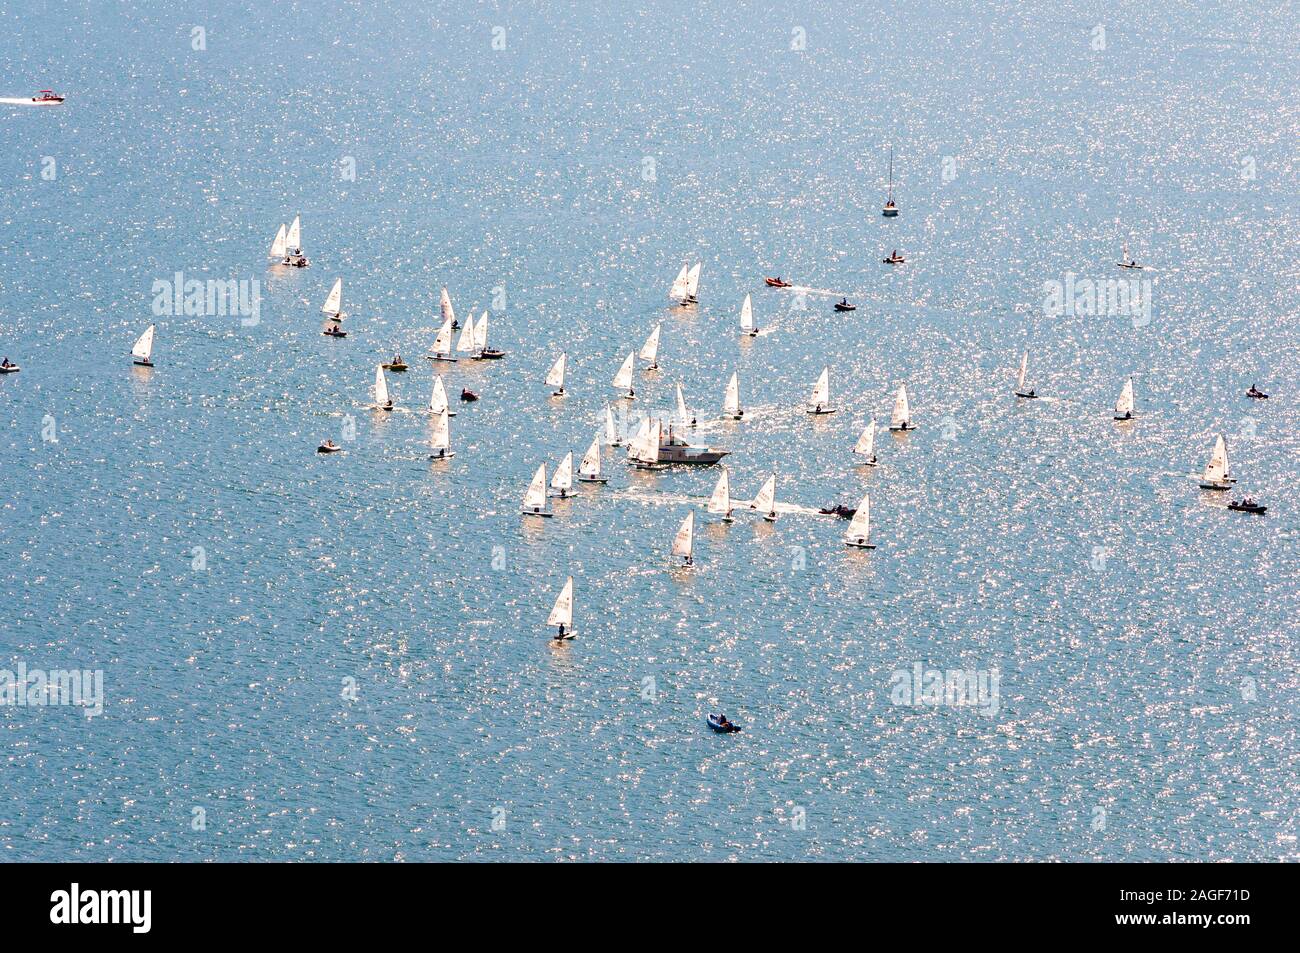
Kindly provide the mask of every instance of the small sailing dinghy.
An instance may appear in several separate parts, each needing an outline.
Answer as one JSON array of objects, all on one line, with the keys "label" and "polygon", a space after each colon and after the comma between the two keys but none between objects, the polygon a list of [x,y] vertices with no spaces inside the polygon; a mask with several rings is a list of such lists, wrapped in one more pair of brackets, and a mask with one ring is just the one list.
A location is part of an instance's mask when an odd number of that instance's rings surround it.
[{"label": "small sailing dinghy", "polygon": [[333,285],[320,311],[336,322],[341,322],[347,315],[341,310],[342,278],[338,277]]},{"label": "small sailing dinghy", "polygon": [[1117,263],[1118,267],[1133,270],[1144,270],[1144,266],[1136,262],[1130,255],[1128,249],[1126,242],[1123,247],[1122,260]]},{"label": "small sailing dinghy", "polygon": [[773,472],[762,486],[750,505],[750,509],[760,512],[765,520],[773,523],[777,518],[777,513],[775,509],[775,498],[776,476]]},{"label": "small sailing dinghy", "polygon": [[601,455],[600,438],[598,434],[593,440],[579,463],[578,480],[585,483],[604,484],[608,482],[607,478],[601,475]]},{"label": "small sailing dinghy", "polygon": [[135,365],[146,367],[154,367],[151,358],[154,341],[156,325],[150,325],[140,336],[134,344],[131,353]]},{"label": "small sailing dinghy", "polygon": [[377,409],[390,412],[395,408],[387,386],[385,373],[382,365],[378,365],[375,372],[374,393]]},{"label": "small sailing dinghy", "polygon": [[456,352],[468,355],[473,358],[476,345],[476,334],[475,322],[472,310],[466,322],[462,327],[461,333],[457,341]]},{"label": "small sailing dinghy", "polygon": [[452,355],[452,340],[454,328],[452,319],[445,319],[433,343],[431,353],[425,357],[434,361],[454,362],[458,359]]},{"label": "small sailing dinghy", "polygon": [[889,429],[896,432],[904,432],[916,429],[916,425],[912,421],[912,414],[905,384],[901,384],[897,393],[891,416],[891,423]]},{"label": "small sailing dinghy", "polygon": [[889,184],[887,200],[882,210],[882,217],[896,217],[899,213],[899,209],[895,202],[892,187],[893,151],[893,145],[890,146],[889,170]]},{"label": "small sailing dinghy", "polygon": [[553,364],[545,379],[545,384],[558,388],[552,393],[552,397],[563,397],[566,393],[564,387],[565,376],[567,361],[567,353],[562,352]]},{"label": "small sailing dinghy", "polygon": [[1033,388],[1026,389],[1026,382],[1028,351],[1023,353],[1018,376],[1016,388],[1014,394],[1017,398],[1036,399],[1037,396]]},{"label": "small sailing dinghy", "polygon": [[730,523],[734,521],[732,514],[732,507],[730,495],[729,472],[727,468],[723,467],[720,476],[707,505],[707,512],[721,516],[724,523]]},{"label": "small sailing dinghy", "polygon": [[1229,473],[1228,454],[1224,435],[1218,434],[1211,457],[1201,475],[1199,484],[1202,489],[1217,490],[1221,491],[1230,489],[1235,480]]},{"label": "small sailing dinghy", "polygon": [[738,386],[738,373],[734,371],[728,382],[724,395],[723,418],[733,420],[741,420],[744,413],[740,406]]},{"label": "small sailing dinghy", "polygon": [[905,259],[895,248],[888,257],[882,259],[882,263],[893,265],[905,263]]},{"label": "small sailing dinghy", "polygon": [[684,557],[683,566],[693,566],[693,547],[694,511],[691,510],[677,531],[672,544],[672,555]]},{"label": "small sailing dinghy", "polygon": [[450,410],[449,403],[443,380],[441,375],[435,374],[428,409],[435,416],[445,411],[451,416],[456,416],[456,412]]},{"label": "small sailing dinghy", "polygon": [[429,460],[442,460],[452,458],[455,454],[450,447],[449,412],[445,406],[434,419],[433,431],[431,441],[432,451]]},{"label": "small sailing dinghy", "polygon": [[740,316],[740,327],[743,333],[751,337],[758,335],[758,329],[754,321],[751,297],[748,293],[743,300]]},{"label": "small sailing dinghy", "polygon": [[505,352],[489,347],[487,342],[488,332],[488,321],[489,313],[485,310],[482,314],[474,332],[474,353],[471,359],[480,360],[497,360],[505,357]]},{"label": "small sailing dinghy", "polygon": [[556,496],[561,499],[567,499],[570,495],[573,479],[573,454],[571,450],[565,455],[560,464],[556,469],[550,482],[551,488],[557,491]]},{"label": "small sailing dinghy", "polygon": [[657,357],[662,323],[656,325],[646,340],[639,353],[639,357],[647,363],[645,370],[658,370]]},{"label": "small sailing dinghy", "polygon": [[740,732],[742,727],[728,720],[725,715],[719,714],[708,714],[706,720],[709,728],[718,733],[727,733]]},{"label": "small sailing dinghy", "polygon": [[309,259],[303,254],[301,246],[301,228],[300,215],[295,217],[288,230],[285,240],[285,251],[282,263],[294,267],[308,267]]},{"label": "small sailing dinghy", "polygon": [[647,420],[643,421],[638,433],[629,446],[628,461],[636,469],[654,470],[663,469],[665,465],[660,459],[660,447],[662,440],[662,423],[659,419]]},{"label": "small sailing dinghy", "polygon": [[268,257],[280,264],[288,264],[287,227],[284,223],[281,223],[268,252]]},{"label": "small sailing dinghy", "polygon": [[689,426],[694,427],[697,422],[693,414],[689,411],[685,402],[682,389],[680,383],[675,384],[675,416],[680,425],[684,427]]},{"label": "small sailing dinghy", "polygon": [[440,313],[444,323],[450,322],[452,330],[458,329],[459,325],[456,319],[454,309],[447,288],[443,287],[440,292]]},{"label": "small sailing dinghy", "polygon": [[1134,415],[1135,402],[1133,377],[1129,377],[1125,383],[1115,407],[1113,416],[1116,421],[1131,420]]},{"label": "small sailing dinghy", "polygon": [[623,397],[628,400],[634,400],[636,396],[632,384],[633,372],[635,360],[635,352],[630,352],[613,379],[612,386],[621,390],[627,390]]},{"label": "small sailing dinghy", "polygon": [[869,493],[865,493],[844,534],[844,542],[851,547],[866,549],[874,549],[875,545],[869,541],[870,519],[870,508]]},{"label": "small sailing dinghy", "polygon": [[569,576],[561,591],[547,620],[547,626],[558,626],[557,633],[551,642],[560,642],[573,639],[574,635],[572,628],[573,604],[573,577]]},{"label": "small sailing dinghy", "polygon": [[855,445],[852,452],[861,458],[860,465],[871,466],[878,466],[877,457],[874,451],[874,447],[876,427],[876,421],[874,416],[868,423]]},{"label": "small sailing dinghy", "polygon": [[836,408],[830,406],[829,379],[829,366],[823,368],[823,370],[816,382],[810,397],[809,403],[805,409],[808,414],[821,415],[834,413]]},{"label": "small sailing dinghy", "polygon": [[669,293],[669,297],[680,302],[687,296],[689,285],[689,267],[688,263],[683,263],[681,269],[671,285]]},{"label": "small sailing dinghy", "polygon": [[614,415],[611,406],[607,403],[605,410],[605,441],[608,446],[615,447],[622,447],[627,445],[627,441],[621,436],[618,429],[615,424]]},{"label": "small sailing dinghy", "polygon": [[546,517],[551,517],[553,514],[546,510],[547,500],[547,493],[546,464],[542,462],[535,473],[523,499],[521,511],[523,515]]},{"label": "small sailing dinghy", "polygon": [[702,266],[702,262],[697,262],[690,270],[687,277],[687,286],[686,293],[681,302],[684,305],[694,305],[698,304],[697,294]]}]

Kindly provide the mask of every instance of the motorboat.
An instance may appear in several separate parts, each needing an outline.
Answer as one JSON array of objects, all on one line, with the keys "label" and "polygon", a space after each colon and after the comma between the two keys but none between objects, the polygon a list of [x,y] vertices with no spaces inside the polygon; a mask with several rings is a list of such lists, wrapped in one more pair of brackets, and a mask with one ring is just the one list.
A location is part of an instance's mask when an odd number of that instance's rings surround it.
[{"label": "motorboat", "polygon": [[695,464],[708,465],[717,463],[724,457],[729,455],[730,451],[722,449],[692,445],[675,434],[673,429],[670,425],[662,434],[659,444],[658,462],[666,464]]},{"label": "motorboat", "polygon": [[851,312],[856,310],[856,306],[848,302],[846,298],[834,304],[834,310],[837,312]]},{"label": "motorboat", "polygon": [[776,277],[764,277],[765,284],[769,287],[778,288],[787,288],[792,287],[791,283],[785,281],[778,276]]}]

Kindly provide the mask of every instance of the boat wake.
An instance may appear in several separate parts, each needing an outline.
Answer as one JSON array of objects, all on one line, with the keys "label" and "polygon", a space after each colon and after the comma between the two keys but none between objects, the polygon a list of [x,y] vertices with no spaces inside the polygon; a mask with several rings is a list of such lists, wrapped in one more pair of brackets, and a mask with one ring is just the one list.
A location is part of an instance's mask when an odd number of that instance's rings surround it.
[{"label": "boat wake", "polygon": [[31,106],[46,106],[57,105],[60,103],[49,101],[33,101],[30,97],[24,98],[17,98],[5,97],[0,99],[0,104]]},{"label": "boat wake", "polygon": [[[667,493],[649,493],[637,490],[621,490],[606,494],[612,498],[651,505],[681,505],[706,506],[709,497]],[[775,511],[780,514],[823,516],[816,508],[790,503],[785,503],[778,500],[774,505]],[[758,518],[761,514],[750,509],[753,500],[732,498],[733,514],[751,514]]]}]

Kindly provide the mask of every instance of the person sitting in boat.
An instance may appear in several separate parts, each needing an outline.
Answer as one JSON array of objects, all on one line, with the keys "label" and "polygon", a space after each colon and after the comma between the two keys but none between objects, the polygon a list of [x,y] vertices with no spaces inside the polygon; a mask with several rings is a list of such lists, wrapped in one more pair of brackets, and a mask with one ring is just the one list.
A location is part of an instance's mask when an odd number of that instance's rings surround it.
[{"label": "person sitting in boat", "polygon": [[331,450],[336,449],[336,447],[332,440],[333,439],[326,439],[322,445],[324,449]]},{"label": "person sitting in boat", "polygon": [[12,366],[6,355],[0,365],[1,366],[6,368]]},{"label": "person sitting in boat", "polygon": [[399,354],[394,356],[391,363],[394,366],[401,366],[403,363]]},{"label": "person sitting in boat", "polygon": [[819,402],[815,407],[814,413],[820,414],[822,411],[822,406]]},{"label": "person sitting in boat", "polygon": [[727,718],[724,714],[719,714],[718,718],[718,722],[721,727],[730,727],[731,725]]},{"label": "person sitting in boat", "polygon": [[838,303],[842,306],[848,306],[848,303],[846,298],[842,298],[840,303]]},{"label": "person sitting in boat", "polygon": [[478,400],[478,395],[471,391],[467,388],[463,388],[460,398],[463,401],[470,402]]}]

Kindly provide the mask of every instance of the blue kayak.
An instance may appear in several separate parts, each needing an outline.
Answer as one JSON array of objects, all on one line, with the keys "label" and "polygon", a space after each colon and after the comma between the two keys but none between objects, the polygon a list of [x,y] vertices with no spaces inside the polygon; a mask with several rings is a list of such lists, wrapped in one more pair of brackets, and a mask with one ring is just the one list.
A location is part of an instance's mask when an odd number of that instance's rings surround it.
[{"label": "blue kayak", "polygon": [[741,727],[730,721],[724,724],[719,720],[719,716],[711,714],[707,716],[707,723],[710,728],[716,732],[723,733],[737,732],[741,731]]}]

